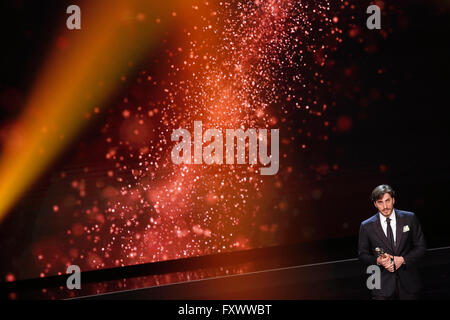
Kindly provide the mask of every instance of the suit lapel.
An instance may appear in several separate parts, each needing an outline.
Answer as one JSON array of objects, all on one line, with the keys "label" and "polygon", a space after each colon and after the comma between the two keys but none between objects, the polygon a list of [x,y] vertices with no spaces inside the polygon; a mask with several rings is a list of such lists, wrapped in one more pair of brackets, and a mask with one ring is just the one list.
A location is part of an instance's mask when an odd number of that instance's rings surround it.
[{"label": "suit lapel", "polygon": [[397,254],[398,252],[399,254],[401,246],[401,241],[403,237],[403,226],[404,224],[403,217],[400,215],[395,211],[396,219],[396,246],[395,250]]},{"label": "suit lapel", "polygon": [[374,223],[375,231],[379,238],[381,239],[385,246],[385,252],[387,248],[388,249],[391,251],[392,254],[393,249],[390,245],[388,240],[381,226],[380,217],[379,218],[379,213],[376,214],[376,219]]}]

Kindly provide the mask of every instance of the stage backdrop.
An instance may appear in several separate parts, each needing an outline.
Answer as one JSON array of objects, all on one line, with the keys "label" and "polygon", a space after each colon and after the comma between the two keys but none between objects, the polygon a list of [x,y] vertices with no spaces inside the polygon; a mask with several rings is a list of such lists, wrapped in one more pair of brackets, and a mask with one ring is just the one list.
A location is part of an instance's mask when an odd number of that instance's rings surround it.
[{"label": "stage backdrop", "polygon": [[[376,185],[387,182],[397,189],[397,208],[415,212],[422,222],[429,246],[445,244],[449,240],[446,228],[449,186],[448,152],[449,128],[445,114],[448,104],[449,6],[447,1],[218,1],[103,1],[8,1],[1,3],[2,60],[0,144],[0,275],[3,282],[65,273],[68,265],[76,264],[84,271],[279,245],[357,236],[360,222],[376,212],[368,197]],[[250,135],[229,159],[227,129],[246,132]],[[369,29],[367,7],[373,3],[381,9],[381,29]],[[80,29],[68,29],[75,11],[65,12],[74,3],[81,10]],[[183,140],[189,148],[181,148]]]}]

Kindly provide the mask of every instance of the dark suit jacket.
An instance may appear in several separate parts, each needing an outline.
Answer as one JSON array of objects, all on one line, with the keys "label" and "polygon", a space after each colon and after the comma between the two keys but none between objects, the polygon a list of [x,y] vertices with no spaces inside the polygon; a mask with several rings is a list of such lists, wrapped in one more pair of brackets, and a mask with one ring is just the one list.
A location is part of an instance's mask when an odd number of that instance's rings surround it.
[{"label": "dark suit jacket", "polygon": [[398,277],[401,283],[406,290],[411,293],[416,293],[421,289],[421,284],[417,267],[419,261],[425,255],[426,249],[426,245],[420,224],[414,213],[400,210],[394,209],[396,220],[396,239],[395,248],[391,248],[387,238],[382,228],[378,212],[370,218],[362,222],[360,227],[358,252],[359,258],[365,265],[376,265],[377,256],[373,250],[377,247],[383,248],[385,252],[395,256],[402,256],[406,262],[398,270],[392,273],[380,265],[381,273],[381,288],[371,290],[373,295],[382,296],[391,296],[395,289],[396,278]]}]

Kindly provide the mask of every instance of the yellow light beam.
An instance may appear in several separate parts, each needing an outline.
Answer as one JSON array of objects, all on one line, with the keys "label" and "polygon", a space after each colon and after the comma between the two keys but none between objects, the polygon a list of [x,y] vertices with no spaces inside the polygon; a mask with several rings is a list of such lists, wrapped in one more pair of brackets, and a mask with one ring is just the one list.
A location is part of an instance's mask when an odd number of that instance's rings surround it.
[{"label": "yellow light beam", "polygon": [[75,137],[86,121],[85,114],[94,110],[114,89],[120,81],[120,77],[128,72],[130,61],[136,62],[166,30],[159,22],[162,18],[170,19],[171,12],[179,10],[189,2],[180,0],[158,1],[134,0],[104,0],[100,1],[87,1],[81,6],[81,30],[66,30],[62,32],[62,38],[68,46],[52,48],[44,67],[39,73],[23,114],[16,121],[0,156],[0,222],[24,192],[33,182],[50,164],[68,142]]}]

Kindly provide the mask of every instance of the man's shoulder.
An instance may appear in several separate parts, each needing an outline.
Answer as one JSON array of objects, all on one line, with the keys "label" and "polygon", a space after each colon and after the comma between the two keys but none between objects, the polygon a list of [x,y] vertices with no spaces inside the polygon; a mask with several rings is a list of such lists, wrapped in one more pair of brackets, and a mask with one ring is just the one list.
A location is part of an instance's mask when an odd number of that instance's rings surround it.
[{"label": "man's shoulder", "polygon": [[414,223],[415,219],[415,215],[414,212],[409,211],[399,210],[395,209],[395,211],[400,219],[403,219],[405,222],[408,221],[408,223]]},{"label": "man's shoulder", "polygon": [[375,214],[369,218],[365,220],[360,224],[363,226],[365,226],[374,222],[377,221],[379,213],[377,213]]},{"label": "man's shoulder", "polygon": [[412,218],[416,215],[413,212],[401,210],[395,209],[396,214],[401,217],[404,218],[404,217],[408,218]]}]

